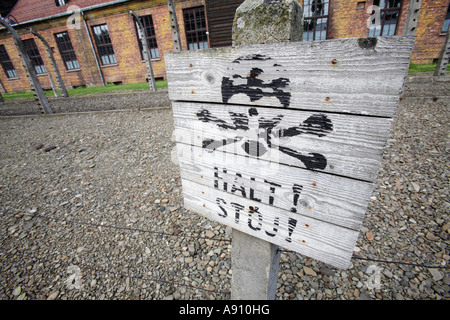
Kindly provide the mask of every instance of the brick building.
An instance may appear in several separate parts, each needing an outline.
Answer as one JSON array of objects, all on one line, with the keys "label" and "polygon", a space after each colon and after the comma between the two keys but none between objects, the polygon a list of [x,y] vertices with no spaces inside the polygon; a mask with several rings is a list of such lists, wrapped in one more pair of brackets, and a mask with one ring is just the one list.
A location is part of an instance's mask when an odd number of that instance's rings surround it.
[{"label": "brick building", "polygon": [[[133,10],[142,20],[152,56],[152,65],[155,78],[165,78],[164,52],[173,50],[171,27],[168,8],[166,0],[146,0],[142,1],[130,0],[18,0],[7,17],[11,22],[22,38],[38,75],[39,80],[44,89],[51,89],[48,73],[55,79],[47,53],[41,41],[29,32],[31,27],[46,39],[50,46],[63,79],[67,87],[89,86],[102,85],[103,81],[107,83],[138,83],[148,81],[148,76],[142,51],[141,36],[129,11]],[[183,50],[208,47],[204,0],[182,0],[175,2],[176,11]],[[3,27],[0,31],[0,61],[4,72],[0,72],[0,80],[6,92],[29,90],[29,84],[17,50],[9,33]]]},{"label": "brick building", "polygon": [[[298,0],[304,10],[304,30],[303,40],[307,41],[346,38],[395,35],[403,35],[410,0]],[[450,20],[450,0],[422,0],[422,5],[416,37],[416,41],[412,57],[414,63],[426,64],[437,60],[444,42]],[[209,38],[211,47],[231,46],[231,31],[235,10],[245,0],[206,0],[206,7],[209,29]],[[374,5],[380,8],[379,23],[375,26],[376,19],[370,19],[375,16],[369,7]],[[371,28],[366,25],[369,18],[372,22]]]},{"label": "brick building", "polygon": [[[30,27],[41,34],[50,44],[66,86],[71,87],[100,85],[104,83],[134,83],[145,82],[148,77],[142,54],[141,37],[129,12],[133,11],[142,18],[152,57],[152,65],[156,78],[165,78],[164,52],[173,50],[170,18],[166,0],[33,0],[18,0],[7,17],[24,40],[41,83],[46,90],[51,88],[48,73],[54,77],[43,43],[29,32]],[[403,35],[410,0],[298,0],[304,9],[304,41],[357,37]],[[245,0],[175,0],[176,11],[183,50],[231,46],[231,31],[235,10]],[[416,63],[430,63],[438,59],[450,21],[450,0],[422,0],[422,6],[412,59]],[[1,85],[7,92],[29,90],[29,85],[16,48],[11,37],[5,29],[0,28],[0,60],[3,70],[0,74]],[[370,18],[378,17],[369,7],[374,5],[380,9],[379,21]],[[367,20],[373,22],[368,28]]]}]

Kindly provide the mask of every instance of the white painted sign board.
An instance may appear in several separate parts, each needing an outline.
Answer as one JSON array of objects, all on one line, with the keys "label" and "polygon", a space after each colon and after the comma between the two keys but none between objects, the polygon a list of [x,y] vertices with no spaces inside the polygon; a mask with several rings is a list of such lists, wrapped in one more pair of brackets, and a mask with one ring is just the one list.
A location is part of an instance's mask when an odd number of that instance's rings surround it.
[{"label": "white painted sign board", "polygon": [[170,98],[172,102],[178,155],[182,180],[185,207],[216,221],[280,246],[340,268],[348,268],[352,254],[381,163],[382,153],[390,133],[390,129],[409,66],[414,37],[381,37],[364,39],[346,39],[311,42],[292,42],[169,53],[165,55]]}]

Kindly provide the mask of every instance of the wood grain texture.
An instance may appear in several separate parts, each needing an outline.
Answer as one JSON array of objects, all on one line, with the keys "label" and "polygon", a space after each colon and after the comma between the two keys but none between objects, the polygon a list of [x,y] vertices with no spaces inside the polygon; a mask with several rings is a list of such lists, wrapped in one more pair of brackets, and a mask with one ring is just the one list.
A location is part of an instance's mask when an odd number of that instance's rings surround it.
[{"label": "wood grain texture", "polygon": [[340,268],[348,267],[381,162],[383,151],[390,134],[390,130],[409,65],[414,37],[382,37],[362,39],[344,39],[324,41],[268,44],[173,53],[165,53],[170,97],[172,101],[177,147],[186,208],[245,233]]},{"label": "wood grain texture", "polygon": [[182,179],[188,180],[213,189],[230,193],[241,198],[250,200],[272,206],[317,220],[324,221],[358,231],[361,226],[368,203],[373,190],[373,184],[361,181],[356,181],[346,178],[283,165],[276,163],[238,156],[227,155],[221,152],[209,153],[198,147],[178,143],[177,148],[181,175]]},{"label": "wood grain texture", "polygon": [[[282,148],[292,149],[308,158],[313,153],[321,154],[326,158],[327,164],[324,169],[317,170],[371,182],[375,181],[381,163],[382,153],[389,135],[392,119],[339,114],[327,114],[286,109],[282,110],[261,107],[253,108],[242,106],[199,103],[172,102],[177,142],[191,144],[202,147],[205,141],[210,140],[218,143],[211,143],[209,149],[213,149],[239,155],[256,158],[302,168],[306,168],[306,164],[289,152],[280,152]],[[332,129],[320,135],[309,132],[304,122],[316,115],[321,115],[327,119]],[[247,153],[242,145],[248,140],[261,142],[267,152],[259,156]],[[260,128],[271,123],[278,123],[270,131]],[[242,125],[235,127],[236,115],[241,115]],[[240,140],[235,143],[223,143],[223,139]],[[284,132],[288,132],[290,128],[300,128],[291,130],[291,135],[282,136]],[[271,149],[267,144],[266,138],[270,138]],[[247,120],[247,129],[243,126]]]},{"label": "wood grain texture", "polygon": [[214,221],[231,226],[236,229],[288,249],[324,262],[336,267],[345,269],[349,267],[354,246],[358,237],[358,232],[338,226],[293,213],[247,199],[244,199],[229,193],[205,186],[183,179],[184,204],[186,209],[197,212]]},{"label": "wood grain texture", "polygon": [[[222,48],[165,54],[170,99],[174,101],[190,101],[223,103],[253,105],[345,113],[392,117],[395,113],[399,98],[408,69],[414,37],[399,37],[395,36],[364,39],[344,39],[308,42],[283,43]],[[249,89],[242,88],[249,80],[254,83],[255,79],[267,87],[260,88],[263,97],[254,96],[251,100],[252,90],[258,90],[254,86]],[[280,91],[290,94],[289,102],[282,103],[275,95]],[[254,67],[262,71],[252,75]],[[287,79],[280,82],[276,79]],[[223,86],[227,81],[229,85]]]}]

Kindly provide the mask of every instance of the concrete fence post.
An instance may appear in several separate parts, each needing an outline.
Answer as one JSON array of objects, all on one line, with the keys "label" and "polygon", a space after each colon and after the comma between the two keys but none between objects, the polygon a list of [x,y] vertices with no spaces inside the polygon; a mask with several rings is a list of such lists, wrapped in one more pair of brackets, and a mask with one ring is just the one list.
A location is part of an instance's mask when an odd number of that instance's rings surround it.
[{"label": "concrete fence post", "polygon": [[410,0],[409,6],[408,9],[407,17],[403,34],[405,36],[415,36],[416,34],[419,19],[422,0]]},{"label": "concrete fence post", "polygon": [[169,14],[171,25],[171,30],[174,48],[174,52],[178,52],[182,51],[181,41],[179,28],[176,14],[176,10],[175,5],[173,0],[167,0],[167,2]]},{"label": "concrete fence post", "polygon": [[[45,47],[55,75],[62,97],[67,97],[69,96],[58,67],[55,60],[51,49],[48,43],[43,36],[34,30],[30,28],[30,33],[38,37]],[[57,92],[55,89],[54,82],[49,72],[48,75],[53,88],[55,92],[55,96],[59,97],[58,96]]]},{"label": "concrete fence post", "polygon": [[33,91],[35,98],[38,102],[37,104],[40,106],[42,113],[49,114],[53,114],[53,111],[43,90],[40,84],[33,66],[26,49],[19,35],[15,29],[4,19],[0,17],[0,22],[10,33],[14,40],[15,45],[17,48],[25,70],[27,78],[29,79],[31,90]]},{"label": "concrete fence post", "polygon": [[447,31],[447,35],[442,48],[441,51],[440,55],[434,74],[435,77],[440,77],[445,75],[449,61],[450,61],[450,26]]},{"label": "concrete fence post", "polygon": [[[232,36],[233,46],[294,41],[301,41],[303,32],[303,9],[296,0],[246,0],[238,8],[234,17]],[[234,229],[232,235],[232,287],[231,300],[274,300],[276,291],[280,258],[278,246]]]},{"label": "concrete fence post", "polygon": [[144,58],[146,63],[146,67],[148,76],[148,81],[150,89],[150,91],[155,92],[157,91],[156,83],[155,80],[153,70],[151,63],[151,53],[149,48],[149,44],[148,44],[146,32],[142,23],[139,16],[138,16],[131,10],[130,9],[130,14],[133,18],[136,23],[140,33],[141,33],[142,37],[142,42],[144,53]]}]

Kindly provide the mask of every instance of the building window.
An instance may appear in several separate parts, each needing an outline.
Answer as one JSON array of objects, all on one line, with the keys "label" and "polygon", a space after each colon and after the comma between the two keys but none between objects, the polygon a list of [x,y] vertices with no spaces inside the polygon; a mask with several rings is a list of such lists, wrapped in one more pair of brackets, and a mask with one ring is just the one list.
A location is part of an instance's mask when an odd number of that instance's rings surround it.
[{"label": "building window", "polygon": [[0,62],[2,66],[7,77],[8,78],[17,78],[18,76],[16,70],[15,70],[13,65],[8,54],[4,45],[0,45]]},{"label": "building window", "polygon": [[327,34],[327,28],[329,9],[329,0],[304,0],[304,24],[303,41],[326,40]]},{"label": "building window", "polygon": [[64,0],[55,0],[55,3],[57,7],[66,5],[66,2],[68,1]]},{"label": "building window", "polygon": [[441,32],[443,33],[447,33],[449,29],[450,21],[450,5],[449,5],[445,19],[445,21]]},{"label": "building window", "polygon": [[107,65],[116,64],[117,62],[114,52],[110,37],[108,28],[106,24],[101,25],[97,25],[92,27],[97,48],[98,53],[102,62],[102,65]]},{"label": "building window", "polygon": [[[141,17],[141,21],[143,25],[146,38],[150,51],[152,60],[153,59],[157,59],[161,57],[160,56],[157,44],[154,26],[151,14],[147,16],[143,16]],[[143,36],[138,27],[137,28],[137,23],[136,21],[136,26],[138,37],[139,46],[141,51],[141,56],[143,60],[144,58],[143,41],[142,43]]]},{"label": "building window", "polygon": [[189,50],[206,49],[208,48],[208,43],[206,22],[205,15],[204,7],[204,6],[186,9],[183,10],[183,15],[186,35],[188,47]]},{"label": "building window", "polygon": [[28,54],[37,74],[41,74],[48,73],[46,69],[35,42],[34,39],[29,39],[23,41],[24,44]]},{"label": "building window", "polygon": [[55,36],[59,51],[63,60],[67,70],[79,69],[80,67],[78,62],[72,45],[69,36],[67,32],[63,32],[61,33],[55,34]]},{"label": "building window", "polygon": [[[379,7],[380,13],[379,20],[376,16],[372,21],[372,25],[369,29],[369,37],[386,36],[390,36],[395,35],[400,14],[401,0],[374,0],[374,5]],[[375,9],[373,14],[377,15],[378,13]]]}]

